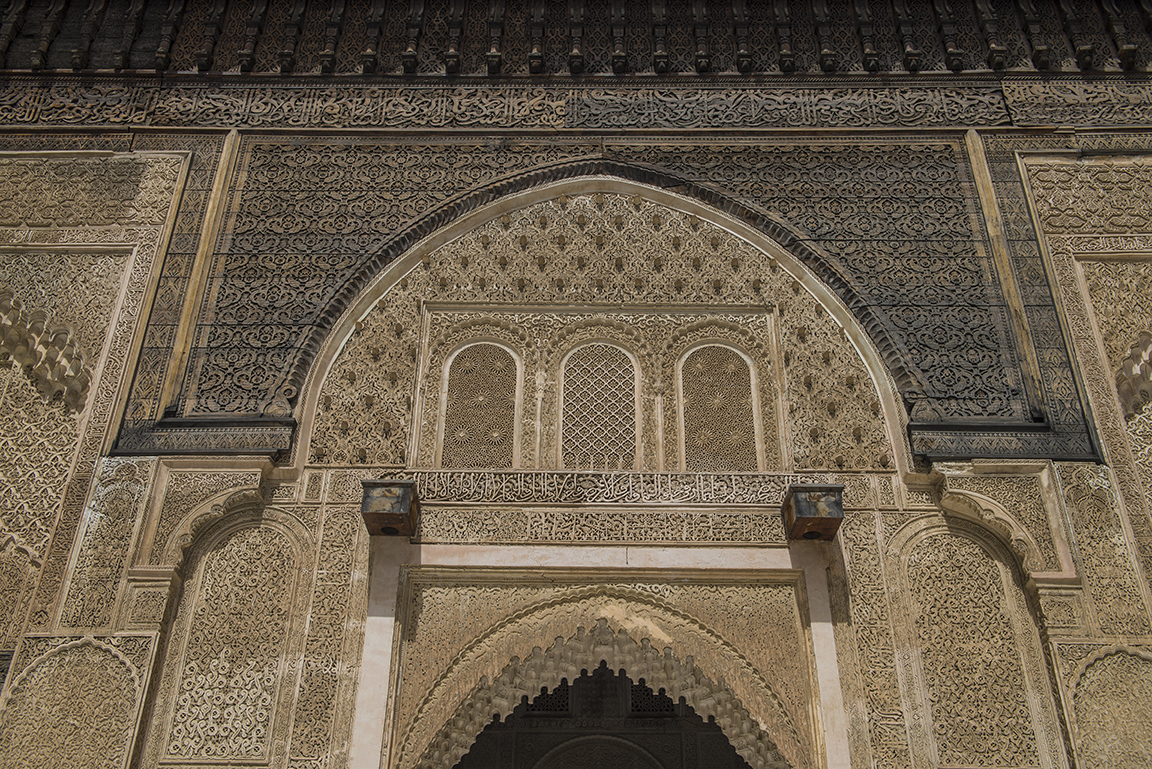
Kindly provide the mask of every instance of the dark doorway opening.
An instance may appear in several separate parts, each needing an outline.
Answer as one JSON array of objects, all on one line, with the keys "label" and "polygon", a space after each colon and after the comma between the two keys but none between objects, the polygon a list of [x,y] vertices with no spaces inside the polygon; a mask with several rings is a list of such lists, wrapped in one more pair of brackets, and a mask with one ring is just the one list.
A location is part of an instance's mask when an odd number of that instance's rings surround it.
[{"label": "dark doorway opening", "polygon": [[478,736],[470,751],[457,762],[456,769],[715,769],[750,769],[714,721],[706,721],[682,700],[676,703],[661,690],[655,692],[642,680],[632,681],[623,669],[616,674],[603,663],[590,674],[586,670],[571,684],[565,679],[551,691],[544,688],[530,703],[526,697],[504,721],[493,721]]}]

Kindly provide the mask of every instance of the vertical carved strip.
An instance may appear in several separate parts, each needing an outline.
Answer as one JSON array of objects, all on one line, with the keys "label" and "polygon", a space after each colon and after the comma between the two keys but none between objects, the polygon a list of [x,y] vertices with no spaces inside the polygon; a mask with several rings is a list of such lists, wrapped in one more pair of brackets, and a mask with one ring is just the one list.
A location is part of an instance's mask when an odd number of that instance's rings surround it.
[{"label": "vertical carved strip", "polygon": [[205,22],[204,33],[200,48],[194,54],[194,60],[198,71],[203,72],[210,70],[214,59],[214,49],[221,32],[221,28],[227,5],[227,0],[214,0],[210,8]]},{"label": "vertical carved strip", "polygon": [[334,759],[343,751],[343,743],[332,738],[336,714],[341,702],[341,690],[354,680],[356,670],[348,668],[346,652],[346,637],[352,615],[348,607],[354,602],[352,587],[354,563],[357,559],[357,536],[364,526],[353,508],[336,507],[326,510],[316,567],[317,577],[309,613],[308,635],[305,640],[304,658],[294,715],[290,759],[319,759],[330,755],[330,765],[338,765]]},{"label": "vertical carved strip", "polygon": [[297,62],[298,49],[303,17],[306,7],[305,0],[292,0],[285,26],[285,42],[283,47],[277,54],[278,65],[281,73],[291,73],[294,69]]},{"label": "vertical carved strip", "polygon": [[169,0],[169,5],[165,14],[161,32],[161,38],[155,54],[155,68],[161,72],[167,69],[171,62],[171,48],[178,32],[185,5],[185,0]]},{"label": "vertical carved strip", "polygon": [[827,0],[812,0],[812,7],[815,24],[819,50],[819,62],[822,72],[834,72],[838,67],[838,55],[833,46],[831,39],[832,33],[830,13]]},{"label": "vertical carved strip", "polygon": [[709,22],[705,0],[693,0],[694,33],[695,39],[695,68],[698,73],[703,73],[711,70],[711,56],[708,39],[709,29]]},{"label": "vertical carved strip", "polygon": [[384,16],[386,9],[386,0],[372,0],[367,25],[367,40],[365,49],[360,53],[360,59],[361,69],[364,74],[370,74],[375,73],[379,65],[379,48],[384,25]]},{"label": "vertical carved strip", "polygon": [[401,54],[402,69],[405,74],[415,74],[417,70],[419,45],[424,22],[424,0],[411,0],[409,16],[406,26],[406,45],[404,50]]},{"label": "vertical carved strip", "polygon": [[530,48],[528,56],[528,66],[530,74],[543,74],[545,70],[544,48],[545,20],[546,4],[545,0],[532,0],[530,9],[529,40]]},{"label": "vertical carved strip", "polygon": [[879,72],[880,64],[879,54],[875,44],[875,27],[871,10],[868,0],[855,0],[854,5],[862,49],[862,61],[865,71],[872,72]]},{"label": "vertical carved strip", "polygon": [[6,64],[7,51],[11,43],[20,32],[25,19],[28,4],[28,0],[12,0],[6,11],[0,26],[0,68]]},{"label": "vertical carved strip", "polygon": [[1130,39],[1119,7],[1116,0],[1101,0],[1101,5],[1107,18],[1108,28],[1119,56],[1122,68],[1129,71],[1135,66],[1137,50],[1135,43]]},{"label": "vertical carved strip", "polygon": [[335,70],[336,62],[336,49],[343,29],[346,6],[346,0],[331,0],[329,15],[326,23],[324,45],[319,57],[321,73],[330,74]]},{"label": "vertical carved strip", "polygon": [[892,0],[892,6],[896,18],[897,30],[902,50],[904,68],[910,72],[916,72],[921,68],[923,56],[917,44],[914,29],[914,20],[906,0]]},{"label": "vertical carved strip", "polygon": [[140,516],[155,469],[155,460],[103,460],[98,479],[90,498],[79,539],[80,543],[58,623],[64,627],[87,628],[105,628],[111,626],[113,609],[117,601],[135,523]]},{"label": "vertical carved strip", "polygon": [[784,72],[793,72],[796,68],[796,56],[792,46],[792,24],[788,0],[773,0],[773,4],[780,70]]},{"label": "vertical carved strip", "polygon": [[614,74],[622,74],[626,71],[627,65],[626,30],[626,0],[611,0],[611,20],[610,27],[612,40],[611,45],[611,67]]},{"label": "vertical carved strip", "polygon": [[180,607],[189,624],[172,651],[180,656],[169,661],[178,671],[175,690],[168,693],[171,714],[165,739],[165,755],[176,760],[236,760],[264,758],[269,753],[280,687],[285,683],[284,660],[293,613],[299,560],[286,536],[276,529],[251,527],[233,533],[204,556],[196,579],[188,584],[189,595]]},{"label": "vertical carved strip", "polygon": [[948,0],[933,0],[933,6],[936,16],[939,30],[944,44],[945,54],[945,64],[950,70],[958,72],[964,68],[964,51],[960,48],[957,39],[957,28]]},{"label": "vertical carved strip", "polygon": [[733,0],[732,4],[734,23],[734,32],[736,40],[736,58],[737,70],[742,73],[748,73],[752,71],[752,52],[749,40],[750,32],[750,24],[747,6],[747,0]]},{"label": "vertical carved strip", "polygon": [[569,0],[569,24],[570,50],[568,57],[569,70],[571,74],[579,74],[584,71],[585,57],[583,48],[584,20],[585,11],[584,0]]},{"label": "vertical carved strip", "polygon": [[237,54],[241,72],[250,72],[255,64],[255,51],[261,35],[267,12],[268,0],[254,0],[249,18],[246,27],[243,46]]},{"label": "vertical carved strip", "polygon": [[1078,3],[1074,0],[1059,0],[1059,7],[1064,19],[1065,30],[1072,43],[1078,66],[1084,70],[1091,69],[1094,64],[1096,51],[1094,46],[1086,37]]},{"label": "vertical carved strip", "polygon": [[[1029,704],[1019,638],[1000,568],[982,547],[968,538],[941,532],[921,541],[906,555],[908,587],[919,612],[914,621],[940,763],[947,765],[1018,766],[1040,764],[1035,731]],[[971,688],[975,680],[981,680],[980,696],[974,700]],[[946,574],[948,585],[940,582]]]},{"label": "vertical carved strip", "polygon": [[859,717],[866,729],[875,766],[893,769],[910,766],[909,741],[896,666],[896,647],[893,633],[891,607],[879,544],[881,538],[878,514],[873,512],[859,512],[848,516],[839,533],[844,539],[851,590],[851,610],[860,662],[860,675],[867,711]]},{"label": "vertical carved strip", "polygon": [[653,61],[654,71],[658,74],[666,74],[670,67],[670,60],[667,48],[667,9],[666,0],[651,0],[652,30],[654,44]]},{"label": "vertical carved strip", "polygon": [[991,69],[1000,70],[1005,68],[1007,60],[1007,49],[1001,42],[998,20],[989,0],[976,0],[975,4],[978,18],[987,48],[986,62]]},{"label": "vertical carved strip", "polygon": [[1016,0],[1023,19],[1024,30],[1032,50],[1032,57],[1033,65],[1039,70],[1048,70],[1052,63],[1052,51],[1043,41],[1040,18],[1037,10],[1032,0]]},{"label": "vertical carved strip", "polygon": [[501,72],[503,61],[502,49],[505,18],[505,0],[490,0],[489,31],[489,46],[485,56],[488,75],[497,75]]},{"label": "vertical carved strip", "polygon": [[48,50],[59,31],[61,23],[67,4],[67,0],[52,0],[46,12],[44,19],[41,24],[39,44],[36,50],[32,54],[30,67],[34,70],[39,70],[45,68]]},{"label": "vertical carved strip", "polygon": [[132,0],[126,14],[123,34],[120,46],[113,54],[113,67],[118,71],[129,66],[132,47],[142,29],[142,16],[146,0]]},{"label": "vertical carved strip", "polygon": [[443,54],[445,74],[457,74],[460,70],[462,42],[466,4],[465,0],[449,0],[447,19],[447,31],[448,37],[447,48]]},{"label": "vertical carved strip", "polygon": [[74,70],[82,70],[88,66],[91,44],[102,23],[107,6],[107,0],[90,0],[81,22],[79,43],[72,53],[72,66]]}]

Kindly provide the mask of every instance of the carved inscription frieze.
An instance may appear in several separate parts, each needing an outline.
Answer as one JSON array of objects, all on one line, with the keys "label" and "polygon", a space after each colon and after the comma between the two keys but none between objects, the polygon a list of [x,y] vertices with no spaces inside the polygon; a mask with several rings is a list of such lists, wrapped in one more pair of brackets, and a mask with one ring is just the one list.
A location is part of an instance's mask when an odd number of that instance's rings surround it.
[{"label": "carved inscription frieze", "polygon": [[615,504],[620,505],[658,503],[673,504],[746,505],[779,506],[789,485],[796,483],[831,482],[831,475],[665,473],[526,471],[519,472],[477,471],[418,471],[410,474],[416,482],[422,500],[459,503],[564,504]]},{"label": "carved inscription frieze", "polygon": [[279,86],[217,87],[138,85],[126,83],[33,85],[16,82],[0,90],[0,125],[108,125],[349,128],[358,127],[395,128],[551,129],[566,128],[681,128],[822,127],[1004,125],[1011,119],[1004,95],[996,88],[964,87],[849,87],[837,89],[765,88],[738,85],[685,89],[474,86],[424,87],[335,86],[319,87]]}]

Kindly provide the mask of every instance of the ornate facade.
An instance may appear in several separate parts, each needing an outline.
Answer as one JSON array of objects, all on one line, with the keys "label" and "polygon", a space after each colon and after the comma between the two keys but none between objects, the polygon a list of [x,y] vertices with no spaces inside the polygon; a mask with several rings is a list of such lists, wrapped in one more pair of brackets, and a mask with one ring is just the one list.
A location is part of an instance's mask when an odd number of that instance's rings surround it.
[{"label": "ornate facade", "polygon": [[[393,769],[735,766],[756,769],[1144,769],[1152,755],[1152,4],[1132,0],[184,0],[6,0],[0,21],[0,767]],[[804,484],[842,487],[843,523],[830,541],[795,538],[780,511]],[[373,523],[363,481],[399,480],[415,491],[407,530]]]}]

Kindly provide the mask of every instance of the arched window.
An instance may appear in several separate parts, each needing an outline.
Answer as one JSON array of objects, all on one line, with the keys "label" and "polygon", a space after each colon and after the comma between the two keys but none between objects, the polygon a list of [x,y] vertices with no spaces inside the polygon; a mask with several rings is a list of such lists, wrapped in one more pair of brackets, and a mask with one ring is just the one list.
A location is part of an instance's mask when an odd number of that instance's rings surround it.
[{"label": "arched window", "polygon": [[446,390],[443,433],[440,465],[446,468],[510,468],[514,466],[517,389],[518,374],[516,361],[507,350],[493,343],[478,343],[464,347],[450,362]]},{"label": "arched window", "polygon": [[707,345],[692,351],[682,362],[680,373],[684,468],[689,471],[708,472],[755,471],[759,469],[756,441],[756,425],[751,372],[748,362],[735,350],[721,345]]},{"label": "arched window", "polygon": [[592,343],[577,348],[570,353],[564,363],[561,433],[561,464],[567,468],[604,469],[636,469],[637,461],[636,371],[631,357],[621,348],[606,343]]}]

